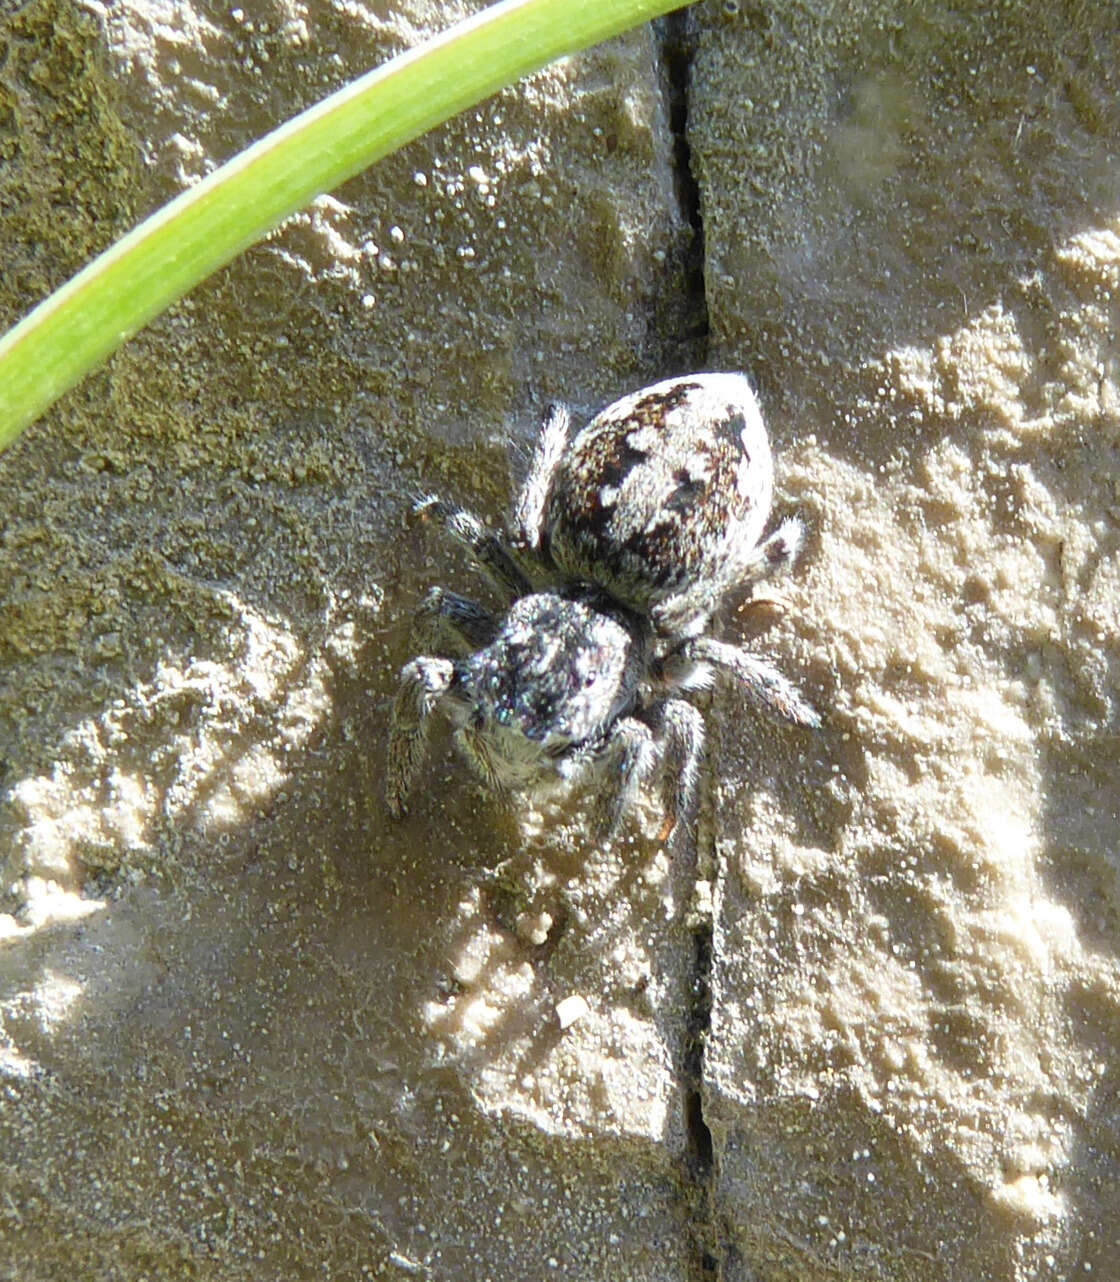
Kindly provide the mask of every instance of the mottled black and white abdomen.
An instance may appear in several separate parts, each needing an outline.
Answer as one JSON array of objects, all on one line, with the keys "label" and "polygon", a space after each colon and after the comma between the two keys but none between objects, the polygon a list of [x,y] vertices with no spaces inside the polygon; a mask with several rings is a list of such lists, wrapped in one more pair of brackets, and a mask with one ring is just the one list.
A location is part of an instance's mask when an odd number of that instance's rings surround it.
[{"label": "mottled black and white abdomen", "polygon": [[691,615],[700,628],[725,595],[750,575],[772,499],[774,464],[758,404],[745,376],[735,373],[705,373],[667,380],[625,397],[606,408],[575,436],[557,465],[545,506],[543,529],[546,552],[562,575],[596,583],[625,606],[650,617],[660,632],[686,632]]}]

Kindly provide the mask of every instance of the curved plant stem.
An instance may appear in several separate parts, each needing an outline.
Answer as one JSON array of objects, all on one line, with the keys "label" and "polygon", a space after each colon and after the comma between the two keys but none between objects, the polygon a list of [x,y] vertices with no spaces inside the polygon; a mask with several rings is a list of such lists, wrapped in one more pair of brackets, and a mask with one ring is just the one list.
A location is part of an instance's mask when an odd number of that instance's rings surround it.
[{"label": "curved plant stem", "polygon": [[0,340],[0,450],[59,397],[153,317],[317,195],[334,188],[375,161],[448,118],[547,63],[679,6],[678,0],[503,0],[355,81],[272,132],[148,218],[48,298]]}]

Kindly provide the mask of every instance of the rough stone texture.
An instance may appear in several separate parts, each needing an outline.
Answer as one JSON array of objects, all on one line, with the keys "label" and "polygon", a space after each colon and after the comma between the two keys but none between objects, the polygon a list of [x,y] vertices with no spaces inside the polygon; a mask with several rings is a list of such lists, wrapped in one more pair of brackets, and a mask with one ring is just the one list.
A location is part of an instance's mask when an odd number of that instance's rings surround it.
[{"label": "rough stone texture", "polygon": [[689,133],[703,199],[712,366],[742,365],[758,377],[789,501],[813,526],[807,569],[788,592],[795,607],[769,641],[801,662],[784,666],[832,709],[817,740],[734,720],[722,743],[717,783],[711,1038],[706,1051],[704,1107],[716,1151],[713,1204],[727,1280],[1120,1278],[1120,483],[1120,33],[1113,4],[960,3],[706,5],[699,35]]},{"label": "rough stone texture", "polygon": [[[803,512],[813,527],[806,567],[784,590],[792,606],[759,642],[830,714],[820,736],[765,724],[718,697],[700,885],[656,851],[657,816],[618,849],[589,848],[577,812],[505,814],[437,744],[407,822],[389,827],[379,800],[387,707],[412,605],[430,582],[473,590],[462,560],[405,520],[410,492],[434,487],[498,517],[540,404],[561,394],[586,407],[695,360],[684,253],[654,52],[643,32],[542,73],[322,200],[142,334],[0,460],[0,1278],[38,1279],[355,1277],[794,1280],[1120,1278],[1120,856],[1120,469],[1120,39],[1112,4],[789,3],[701,5],[689,131],[705,216],[712,367],[745,367],[757,380],[779,459],[781,508]],[[0,319],[5,326],[143,214],[276,121],[464,10],[447,4],[76,5],[35,0],[0,17]],[[710,1188],[697,1178],[684,1095],[704,1004],[691,934],[711,903],[712,960],[703,1106],[715,1153]]]},{"label": "rough stone texture", "polygon": [[[441,749],[435,751],[411,820],[388,826],[380,799],[388,697],[407,651],[408,613],[431,581],[472,590],[463,560],[407,521],[410,494],[429,487],[458,495],[495,520],[509,496],[509,455],[527,452],[542,403],[565,394],[588,406],[691,360],[681,321],[687,232],[677,208],[656,43],[643,30],[537,75],[318,202],[138,337],[0,460],[0,1088],[0,1278],[123,1278],[694,1278],[696,1261],[682,1082],[690,1001],[692,873],[648,849],[585,850],[577,816],[505,815]],[[122,3],[103,8],[36,0],[0,18],[0,325],[5,326],[146,212],[279,120],[468,10],[449,4]]]}]

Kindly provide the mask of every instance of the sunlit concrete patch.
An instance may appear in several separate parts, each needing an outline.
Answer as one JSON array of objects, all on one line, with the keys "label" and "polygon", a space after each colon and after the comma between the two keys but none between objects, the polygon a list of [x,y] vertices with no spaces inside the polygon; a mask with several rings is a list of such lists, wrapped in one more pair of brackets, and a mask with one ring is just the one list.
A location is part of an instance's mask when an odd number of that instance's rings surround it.
[{"label": "sunlit concrete patch", "polygon": [[[0,1076],[29,1077],[37,1071],[37,1062],[24,1043],[53,1035],[70,1017],[85,991],[85,984],[71,977],[47,968],[33,985],[17,990],[0,1000]],[[8,970],[0,956],[0,985],[7,978]],[[5,945],[0,936],[0,949]]]},{"label": "sunlit concrete patch", "polygon": [[[160,841],[184,822],[202,834],[217,835],[253,817],[292,773],[297,754],[329,712],[325,655],[310,653],[285,620],[266,616],[228,590],[219,593],[231,618],[229,656],[223,661],[190,659],[180,664],[162,662],[152,677],[67,733],[51,772],[16,781],[7,792],[7,807],[14,820],[9,867],[17,885],[16,929],[70,919],[89,910],[80,893],[90,870],[109,870],[133,877],[158,868]],[[327,647],[336,659],[354,644],[345,631]]]},{"label": "sunlit concrete patch", "polygon": [[[629,877],[617,854],[598,853],[586,866],[557,881],[556,868],[543,859],[519,878],[532,903],[505,926],[496,921],[492,897],[476,886],[457,905],[458,947],[450,962],[451,990],[428,1002],[423,1011],[435,1062],[456,1068],[484,1113],[522,1118],[549,1134],[573,1136],[616,1135],[680,1144],[679,1085],[673,1058],[679,1049],[677,1022],[659,1018],[658,987],[680,981],[663,956],[675,957],[681,946],[666,916],[635,911]],[[540,963],[543,941],[532,943],[542,924],[564,916],[567,921],[546,965]],[[643,883],[651,899],[663,893],[655,876]]]},{"label": "sunlit concrete patch", "polygon": [[[705,1054],[705,1117],[713,1134],[721,1219],[752,1271],[852,1278],[871,1268],[893,1277],[1086,1274],[1115,1259],[1115,1074],[1110,1062],[1120,1010],[1120,945],[1116,931],[1116,719],[1120,704],[1120,500],[1115,463],[1120,433],[1120,225],[1111,145],[1095,123],[1025,105],[1016,130],[984,95],[968,102],[925,75],[927,40],[970,77],[947,26],[902,23],[889,37],[870,13],[798,16],[788,7],[772,53],[743,55],[734,19],[705,31],[690,136],[708,182],[704,222],[713,342],[753,372],[763,388],[790,506],[809,514],[812,552],[786,630],[831,700],[816,743],[782,743],[754,727],[727,734],[716,802],[725,833],[715,885],[712,1027]],[[1068,48],[1068,12],[1042,6],[992,34],[981,75],[1028,100],[1053,82],[1015,54],[1049,28],[1053,49]],[[984,195],[954,179],[964,167],[992,178]]]},{"label": "sunlit concrete patch", "polygon": [[70,977],[47,971],[28,993],[29,1001],[44,1032],[51,1032],[65,1020],[83,992],[83,985]]},{"label": "sunlit concrete patch", "polygon": [[18,915],[11,913],[0,914],[0,942],[15,939],[49,925],[58,923],[77,922],[97,912],[104,907],[103,901],[97,898],[85,896],[50,879],[32,875],[19,880],[18,889],[21,900]]},{"label": "sunlit concrete patch", "polygon": [[36,1071],[37,1066],[35,1062],[23,1055],[12,1045],[8,1043],[5,1035],[0,1031],[0,1077],[9,1077],[22,1080],[30,1079]]}]

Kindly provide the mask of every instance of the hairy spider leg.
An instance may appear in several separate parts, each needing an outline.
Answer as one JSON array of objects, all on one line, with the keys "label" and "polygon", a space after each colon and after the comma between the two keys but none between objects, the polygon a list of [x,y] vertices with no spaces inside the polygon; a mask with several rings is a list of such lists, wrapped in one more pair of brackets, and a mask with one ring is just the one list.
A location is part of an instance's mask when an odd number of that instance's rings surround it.
[{"label": "hairy spider leg", "polygon": [[654,771],[659,758],[658,745],[653,732],[648,725],[632,716],[618,718],[596,752],[606,774],[605,785],[597,801],[596,810],[597,827],[604,836],[614,837],[624,818],[636,802],[644,783]]},{"label": "hairy spider leg", "polygon": [[431,715],[450,687],[455,671],[455,664],[447,659],[420,657],[411,661],[402,669],[398,691],[393,707],[387,757],[386,802],[390,814],[399,819],[406,811],[405,804],[412,781],[425,753]]},{"label": "hairy spider leg", "polygon": [[493,614],[471,599],[436,585],[430,589],[414,615],[410,648],[415,653],[434,652],[438,654],[448,650],[462,654],[469,654],[490,644],[498,633],[499,623]]},{"label": "hairy spider leg", "polygon": [[662,795],[666,818],[661,837],[668,841],[671,852],[677,850],[692,831],[697,811],[700,773],[706,739],[704,717],[697,708],[682,698],[665,701],[660,710],[659,728],[662,745]]},{"label": "hairy spider leg", "polygon": [[571,421],[569,410],[563,404],[553,403],[546,410],[527,475],[518,495],[514,511],[512,526],[513,541],[518,550],[537,555],[541,555],[544,529],[545,510],[554,475],[568,445]]},{"label": "hairy spider leg", "polygon": [[476,516],[467,510],[449,503],[433,495],[424,495],[414,503],[414,510],[419,516],[438,520],[446,531],[468,551],[489,580],[508,602],[532,592],[532,585],[497,535]]},{"label": "hairy spider leg", "polygon": [[[687,641],[674,657],[681,669],[681,683],[697,689],[712,682],[712,672],[705,674],[703,670],[706,665],[735,679],[750,699],[761,709],[776,718],[809,728],[818,728],[821,724],[820,715],[789,680],[773,666],[742,648],[706,636]],[[666,671],[671,680],[675,664],[666,662]]]}]

